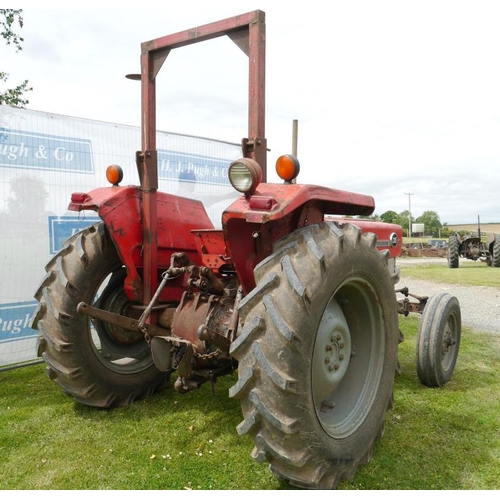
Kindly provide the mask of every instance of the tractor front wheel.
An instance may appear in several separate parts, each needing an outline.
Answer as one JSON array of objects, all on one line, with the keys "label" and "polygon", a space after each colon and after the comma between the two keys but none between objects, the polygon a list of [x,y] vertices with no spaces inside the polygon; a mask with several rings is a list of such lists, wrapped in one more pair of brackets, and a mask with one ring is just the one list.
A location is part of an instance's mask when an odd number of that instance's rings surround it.
[{"label": "tractor front wheel", "polygon": [[419,331],[416,349],[417,373],[420,380],[424,385],[431,387],[441,387],[451,379],[457,360],[461,335],[461,312],[459,302],[457,298],[446,293],[440,293],[431,297],[426,304],[420,320]]},{"label": "tractor front wheel", "polygon": [[252,456],[258,461],[267,461],[276,476],[296,486],[317,489],[335,488],[339,482],[353,477],[358,467],[370,460],[374,441],[383,435],[385,412],[392,406],[394,377],[397,369],[397,348],[399,340],[398,315],[392,275],[388,268],[389,254],[377,251],[375,234],[364,234],[354,224],[338,225],[327,222],[299,229],[277,244],[273,254],[257,266],[255,273],[257,286],[240,304],[241,334],[231,346],[232,355],[238,360],[238,382],[230,389],[230,396],[240,398],[244,418],[237,431],[252,436],[255,446]]},{"label": "tractor front wheel", "polygon": [[40,303],[32,325],[38,332],[38,354],[46,362],[48,375],[68,394],[74,397],[76,401],[90,406],[105,407],[128,405],[136,399],[148,396],[168,382],[168,375],[159,371],[153,363],[150,349],[142,334],[117,327],[77,313],[78,303],[83,302],[120,315],[134,316],[134,309],[123,291],[123,282],[126,275],[104,223],[98,223],[71,237],[65,244],[63,248],[46,267],[47,273],[35,296]]}]

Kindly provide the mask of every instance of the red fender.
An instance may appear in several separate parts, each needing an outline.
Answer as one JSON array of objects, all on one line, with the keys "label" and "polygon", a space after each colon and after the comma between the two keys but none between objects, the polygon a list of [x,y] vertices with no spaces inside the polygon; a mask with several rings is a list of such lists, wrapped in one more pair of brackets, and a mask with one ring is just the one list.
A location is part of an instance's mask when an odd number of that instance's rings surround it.
[{"label": "red fender", "polygon": [[[142,252],[144,236],[144,230],[141,217],[142,191],[138,186],[114,187],[98,188],[87,193],[74,193],[68,209],[74,211],[91,210],[97,212],[105,224],[114,243],[121,261],[127,269],[128,277],[125,284],[125,290],[130,300],[141,302],[142,296],[142,277],[143,259]],[[202,203],[198,201],[157,191],[157,244],[158,250],[157,265],[159,274],[169,268],[171,256],[174,252],[185,252],[193,263],[198,265],[202,264],[192,231],[199,229],[213,230],[213,225]],[[161,299],[165,301],[179,301],[184,289],[180,284],[176,287],[173,281],[164,291]]]},{"label": "red fender", "polygon": [[262,183],[252,195],[242,196],[227,208],[222,215],[223,228],[226,246],[244,290],[248,293],[255,285],[253,270],[257,264],[272,253],[274,244],[279,239],[286,236],[298,228],[323,221],[328,214],[357,215],[370,215],[375,210],[375,202],[371,196],[313,185],[305,185],[290,183],[278,184]]}]

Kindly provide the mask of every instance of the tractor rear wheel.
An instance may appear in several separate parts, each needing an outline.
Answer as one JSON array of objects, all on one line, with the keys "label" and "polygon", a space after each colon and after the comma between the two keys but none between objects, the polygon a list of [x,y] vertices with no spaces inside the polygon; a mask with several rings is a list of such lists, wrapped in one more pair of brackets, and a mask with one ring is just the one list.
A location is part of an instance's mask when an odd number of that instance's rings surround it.
[{"label": "tractor rear wheel", "polygon": [[397,369],[397,348],[399,340],[398,315],[392,275],[388,268],[389,252],[381,253],[376,249],[376,235],[367,233],[363,235],[358,227],[349,224],[341,225],[327,222],[299,229],[278,243],[272,255],[257,266],[255,272],[257,286],[240,304],[241,334],[232,345],[231,352],[238,361],[238,382],[230,389],[230,396],[240,398],[244,419],[237,428],[239,434],[250,434],[255,445],[252,455],[256,460],[269,462],[271,471],[280,478],[298,487],[328,489],[335,488],[340,481],[351,479],[359,466],[370,461],[374,441],[382,436],[386,411],[392,406],[394,377]]},{"label": "tractor rear wheel", "polygon": [[449,268],[459,268],[459,244],[457,236],[453,235],[449,237],[448,250],[447,256],[448,258],[448,264]]},{"label": "tractor rear wheel", "polygon": [[419,332],[416,349],[417,373],[420,380],[424,385],[431,387],[441,387],[451,379],[457,360],[461,335],[461,312],[459,302],[457,298],[447,293],[440,293],[431,297],[426,304],[420,320]]},{"label": "tractor rear wheel", "polygon": [[500,267],[500,236],[495,234],[493,243],[492,247],[491,258],[491,266],[494,267]]},{"label": "tractor rear wheel", "polygon": [[47,273],[35,296],[39,304],[32,327],[38,330],[38,354],[46,362],[48,375],[68,394],[73,396],[75,400],[86,405],[99,407],[126,406],[136,399],[148,396],[168,382],[168,375],[159,371],[153,363],[150,349],[141,334],[98,321],[77,313],[78,303],[83,302],[117,314],[130,315],[132,310],[123,289],[123,282],[126,275],[104,223],[98,223],[71,237],[60,252],[46,266]]}]

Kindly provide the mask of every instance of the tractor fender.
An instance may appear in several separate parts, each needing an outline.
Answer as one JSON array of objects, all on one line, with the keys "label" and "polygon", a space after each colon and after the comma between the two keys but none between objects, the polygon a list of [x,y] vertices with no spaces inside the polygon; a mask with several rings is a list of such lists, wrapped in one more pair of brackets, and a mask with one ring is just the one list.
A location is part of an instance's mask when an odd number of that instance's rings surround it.
[{"label": "tractor fender", "polygon": [[227,251],[234,265],[243,289],[247,294],[255,285],[253,271],[257,264],[272,254],[274,245],[278,240],[287,236],[300,227],[323,222],[326,215],[358,215],[367,216],[373,213],[376,205],[372,196],[312,185],[289,183],[277,184],[261,183],[254,193],[240,196],[222,213],[222,225]]},{"label": "tractor fender", "polygon": [[375,202],[372,196],[313,185],[304,185],[291,183],[277,184],[261,183],[253,194],[240,197],[223,212],[223,223],[231,218],[243,218],[249,222],[262,223],[274,220],[282,219],[289,214],[298,210],[306,204],[313,202],[324,214],[337,215],[359,215],[368,216],[372,214],[375,208]]},{"label": "tractor fender", "polygon": [[[112,186],[114,187],[98,188],[87,193],[73,193],[67,210],[74,211],[91,210],[97,212],[104,223],[117,250],[120,259],[127,269],[127,295],[132,299],[138,299],[141,293],[141,280],[139,271],[143,266],[143,257],[144,227],[142,213],[143,192],[138,186]],[[214,229],[202,202],[157,191],[156,196],[157,217],[156,222],[157,263],[158,269],[168,269],[172,253],[184,251],[193,263],[200,265],[201,261],[192,231],[198,229]]]},{"label": "tractor fender", "polygon": [[491,251],[492,246],[495,241],[495,237],[499,235],[494,234],[496,233],[488,232],[490,233],[487,233],[486,243],[488,247],[490,250]]}]

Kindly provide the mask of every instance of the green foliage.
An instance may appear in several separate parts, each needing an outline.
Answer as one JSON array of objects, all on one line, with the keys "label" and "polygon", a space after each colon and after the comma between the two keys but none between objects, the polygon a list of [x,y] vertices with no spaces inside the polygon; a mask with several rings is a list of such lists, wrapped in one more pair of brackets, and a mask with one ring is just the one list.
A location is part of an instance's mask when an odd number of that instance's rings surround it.
[{"label": "green foliage", "polygon": [[442,226],[439,216],[435,211],[426,211],[416,219],[416,223],[423,223],[425,227],[425,234],[428,235],[438,237],[440,234],[440,230]]},{"label": "green foliage", "polygon": [[442,227],[440,233],[441,237],[444,238],[449,238],[450,235],[454,234],[454,231],[450,230],[449,226],[448,228],[445,222]]},{"label": "green foliage", "polygon": [[[27,92],[33,90],[33,88],[28,86],[28,80],[25,80],[24,82],[11,89],[8,89],[0,93],[0,104],[5,104],[10,106],[23,108],[30,102],[22,96]],[[7,82],[9,74],[0,71],[0,81]]]},{"label": "green foliage", "polygon": [[0,15],[4,17],[4,21],[0,20],[1,34],[5,41],[7,45],[14,44],[16,47],[17,51],[22,50],[22,42],[25,40],[13,31],[12,26],[17,18],[20,27],[22,28],[23,25],[22,10],[6,9],[0,9]]},{"label": "green foliage", "polygon": [[383,222],[388,223],[392,223],[399,224],[399,219],[400,219],[398,215],[395,211],[386,211],[380,216],[380,220]]},{"label": "green foliage", "polygon": [[[24,27],[23,26],[22,9],[0,9],[0,18],[3,16],[3,20],[0,19],[0,33],[7,45],[14,45],[17,52],[21,51],[24,39],[13,30],[13,25],[17,19],[20,28]],[[0,105],[4,104],[15,107],[24,107],[30,102],[23,96],[34,88],[28,86],[28,80],[24,80],[22,83],[12,88],[0,92]],[[0,82],[6,83],[9,78],[9,74],[0,70]]]},{"label": "green foliage", "polygon": [[410,210],[405,210],[398,214],[398,222],[397,222],[403,229],[406,234],[409,235],[409,230],[410,224],[413,224],[414,220],[415,220],[413,216],[412,217],[409,211]]},{"label": "green foliage", "polygon": [[424,224],[425,228],[425,235],[435,237],[447,237],[450,233],[449,229],[441,223],[438,213],[434,211],[425,211],[415,219],[413,215],[410,214],[409,210],[405,210],[399,213],[399,214],[392,210],[390,210],[385,212],[377,218],[383,222],[398,224],[403,228],[404,234],[409,235],[409,223],[413,224],[415,222]]}]

